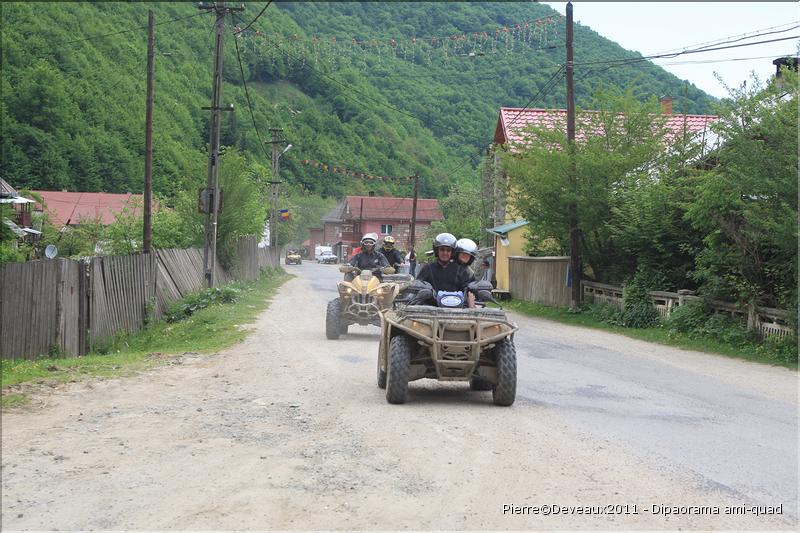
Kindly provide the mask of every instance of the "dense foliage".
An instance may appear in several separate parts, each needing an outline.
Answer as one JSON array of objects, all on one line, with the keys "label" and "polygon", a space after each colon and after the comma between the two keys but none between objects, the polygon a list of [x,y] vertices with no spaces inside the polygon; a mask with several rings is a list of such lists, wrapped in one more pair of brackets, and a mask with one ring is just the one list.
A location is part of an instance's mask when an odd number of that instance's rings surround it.
[{"label": "dense foliage", "polygon": [[[300,188],[318,194],[364,193],[371,188],[408,195],[405,183],[371,182],[315,170],[301,161],[312,159],[377,175],[400,176],[421,172],[424,196],[443,196],[453,181],[472,181],[481,150],[490,142],[499,106],[525,106],[563,62],[563,20],[557,20],[546,39],[518,43],[481,56],[457,55],[451,50],[423,45],[423,36],[447,37],[475,30],[488,31],[556,13],[546,6],[522,3],[372,3],[281,3],[272,5],[251,29],[232,39],[234,23],[243,26],[264,6],[256,3],[227,23],[224,64],[223,103],[233,103],[237,111],[222,116],[222,142],[269,167],[269,156],[263,145],[269,127],[280,127],[295,147],[282,161],[282,176]],[[210,101],[213,49],[213,15],[200,12],[193,3],[2,3],[2,156],[0,174],[17,187],[134,193],[142,188],[147,10],[154,10],[156,18],[154,161],[155,192],[170,197],[192,185],[195,162],[204,163],[209,121],[207,107]],[[576,93],[579,103],[587,104],[595,86],[602,81],[630,86],[643,99],[655,94],[683,95],[682,82],[650,63],[595,72],[577,70]],[[576,56],[589,61],[600,58],[636,56],[578,24],[576,31]],[[397,38],[404,41],[419,36],[421,44],[409,54],[379,48],[333,47],[326,52],[305,45],[316,40],[322,42]],[[707,111],[710,98],[691,86],[684,103],[675,103],[694,112]],[[564,107],[562,83],[541,95],[532,106]],[[248,112],[248,95],[255,118]],[[253,120],[262,136],[255,135]]]},{"label": "dense foliage", "polygon": [[[598,108],[610,110],[578,122],[578,139],[575,148],[575,177],[571,180],[567,172],[569,164],[567,141],[562,131],[540,129],[530,131],[531,143],[504,157],[516,193],[515,206],[529,220],[534,243],[552,239],[564,254],[569,252],[567,205],[573,201],[577,206],[582,256],[588,276],[609,283],[629,282],[638,290],[693,288],[709,298],[795,310],[797,305],[797,176],[798,86],[796,73],[786,72],[781,85],[774,82],[763,88],[755,79],[748,89],[733,90],[717,109],[721,119],[711,126],[720,141],[711,153],[700,140],[675,138],[665,150],[661,119],[651,105],[640,103],[630,95],[606,95]],[[653,315],[645,306],[622,321],[647,323]],[[603,123],[605,135],[596,134],[599,123]]]}]

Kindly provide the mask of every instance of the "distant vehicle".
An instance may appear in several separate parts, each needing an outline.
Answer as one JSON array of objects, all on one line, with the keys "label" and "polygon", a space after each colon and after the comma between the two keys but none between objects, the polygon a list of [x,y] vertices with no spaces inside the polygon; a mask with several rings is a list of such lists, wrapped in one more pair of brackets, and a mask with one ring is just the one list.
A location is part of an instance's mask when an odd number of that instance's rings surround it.
[{"label": "distant vehicle", "polygon": [[338,257],[330,251],[325,251],[321,253],[323,254],[317,256],[317,262],[319,263],[332,264],[336,264],[338,261]]},{"label": "distant vehicle", "polygon": [[298,264],[298,265],[302,264],[302,257],[298,252],[293,250],[289,250],[286,255],[285,262],[286,265],[293,264]]},{"label": "distant vehicle", "polygon": [[315,255],[314,253],[315,258],[317,258],[325,252],[331,252],[332,254],[332,246],[318,245],[315,248]]}]

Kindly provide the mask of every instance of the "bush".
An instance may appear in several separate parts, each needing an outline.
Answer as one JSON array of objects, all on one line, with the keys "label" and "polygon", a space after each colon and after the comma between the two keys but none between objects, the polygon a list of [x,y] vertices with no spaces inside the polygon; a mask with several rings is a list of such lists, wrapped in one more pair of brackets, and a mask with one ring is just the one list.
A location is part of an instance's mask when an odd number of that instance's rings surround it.
[{"label": "bush", "polygon": [[709,307],[702,301],[691,301],[672,310],[665,323],[665,327],[669,329],[670,332],[688,334],[693,331],[697,331],[701,330],[709,316]]},{"label": "bush", "polygon": [[624,308],[620,318],[622,327],[635,328],[643,328],[652,326],[658,323],[659,315],[648,292],[657,287],[658,275],[641,268],[636,272],[631,281],[625,288],[624,299]]},{"label": "bush", "polygon": [[208,288],[187,297],[181,302],[171,307],[167,314],[167,322],[177,322],[190,316],[195,312],[216,303],[234,303],[242,289],[236,284],[231,284],[220,287]]},{"label": "bush", "polygon": [[605,303],[592,303],[584,307],[585,311],[598,320],[605,323],[613,325],[622,325],[622,310],[613,304]]},{"label": "bush", "polygon": [[781,363],[794,365],[798,365],[798,340],[796,336],[789,336],[776,340],[770,338],[766,339],[762,344],[757,347],[757,351],[761,354],[776,360]]}]

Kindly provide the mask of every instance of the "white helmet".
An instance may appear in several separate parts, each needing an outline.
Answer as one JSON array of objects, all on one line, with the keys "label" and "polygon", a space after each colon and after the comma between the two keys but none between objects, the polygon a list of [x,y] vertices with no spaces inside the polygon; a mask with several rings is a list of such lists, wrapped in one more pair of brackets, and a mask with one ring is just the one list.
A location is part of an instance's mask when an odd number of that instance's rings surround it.
[{"label": "white helmet", "polygon": [[456,241],[455,246],[454,252],[457,258],[459,253],[466,253],[470,255],[470,258],[466,265],[471,265],[475,260],[478,247],[476,243],[470,239],[466,238],[463,238]]},{"label": "white helmet", "polygon": [[368,233],[363,236],[361,240],[361,244],[364,246],[370,245],[374,246],[377,242],[378,241],[378,237],[376,233]]}]

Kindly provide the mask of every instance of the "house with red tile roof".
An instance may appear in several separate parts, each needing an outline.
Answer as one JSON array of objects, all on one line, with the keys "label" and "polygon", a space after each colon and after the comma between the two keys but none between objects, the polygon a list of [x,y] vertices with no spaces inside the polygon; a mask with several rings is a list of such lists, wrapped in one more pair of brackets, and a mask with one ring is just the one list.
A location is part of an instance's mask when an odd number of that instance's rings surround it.
[{"label": "house with red tile roof", "polygon": [[[506,145],[512,153],[522,149],[529,140],[526,131],[529,127],[563,130],[566,136],[567,109],[531,109],[502,107],[500,110],[493,141],[494,145]],[[664,97],[661,101],[661,113],[666,116],[664,144],[668,147],[674,140],[685,138],[700,141],[708,153],[718,145],[718,137],[709,127],[720,117],[712,115],[694,115],[672,114],[672,98]],[[508,177],[503,171],[483,173],[482,192],[491,219],[485,222],[494,227],[486,231],[494,235],[499,235],[496,230],[507,227],[520,228],[528,223],[510,208],[507,201],[510,191]],[[494,238],[498,290],[508,291],[508,250],[523,250],[525,232],[519,230],[502,239]],[[596,120],[599,111],[581,111],[576,114],[576,142],[580,143],[591,131],[600,136],[605,134],[602,123]],[[498,156],[495,155],[495,165],[499,164]]]},{"label": "house with red tile roof", "polygon": [[[332,246],[341,259],[349,257],[353,249],[358,246],[363,234],[373,232],[377,234],[380,240],[389,234],[396,239],[396,247],[401,250],[407,250],[409,245],[413,203],[413,199],[382,196],[347,196],[322,219],[323,225],[320,244]],[[432,222],[444,219],[437,199],[418,198],[417,203],[415,230],[415,237],[418,242]]]},{"label": "house with red tile roof", "polygon": [[[543,128],[558,128],[566,131],[567,111],[563,109],[531,109],[509,108],[503,107],[500,111],[493,142],[498,145],[509,145],[513,150],[515,145],[520,146],[525,144],[525,129],[531,126]],[[709,126],[720,117],[712,115],[673,115],[671,100],[665,99],[662,102],[662,112],[667,116],[665,126],[668,133],[665,139],[666,144],[675,139],[682,138],[685,134],[698,139],[710,146],[716,145],[717,137],[711,130]],[[604,134],[601,125],[593,125],[592,117],[600,112],[594,111],[583,111],[576,114],[576,142],[580,142],[591,125],[595,128],[598,135]]]},{"label": "house with red tile roof", "polygon": [[[506,145],[513,152],[524,146],[527,141],[525,130],[530,127],[561,129],[566,133],[567,109],[532,109],[501,107],[493,140],[493,145]],[[711,124],[720,118],[714,115],[696,115],[672,114],[672,98],[661,98],[661,111],[666,117],[665,126],[667,133],[664,139],[666,145],[679,138],[688,138],[700,141],[708,153],[718,145],[718,137],[710,128]],[[508,185],[508,177],[502,172],[485,174],[485,179],[492,180],[482,184],[488,211],[491,215],[491,224],[495,226],[511,223],[520,218],[509,212],[507,205]],[[599,136],[604,134],[602,127],[595,119],[599,111],[581,111],[576,114],[576,142],[580,142],[592,127]]]},{"label": "house with red tile roof", "polygon": [[43,198],[44,206],[37,205],[37,210],[47,212],[50,222],[58,228],[77,225],[84,221],[97,221],[104,225],[114,223],[117,215],[127,208],[133,214],[140,213],[143,202],[143,195],[127,193],[123,194],[92,192],[47,191],[38,190],[33,192],[38,193]]}]

